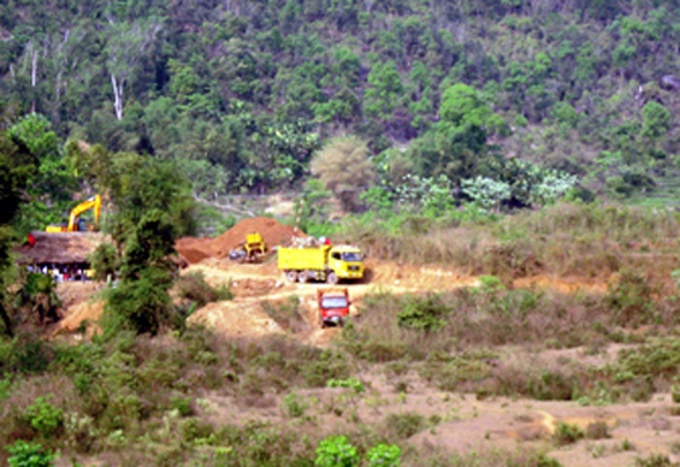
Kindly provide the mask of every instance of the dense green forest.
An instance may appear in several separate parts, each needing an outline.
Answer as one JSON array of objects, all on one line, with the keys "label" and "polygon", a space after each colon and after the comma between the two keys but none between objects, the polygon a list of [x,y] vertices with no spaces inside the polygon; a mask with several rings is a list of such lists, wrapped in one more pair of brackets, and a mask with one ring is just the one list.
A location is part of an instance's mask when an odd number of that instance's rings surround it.
[{"label": "dense green forest", "polygon": [[[111,152],[131,151],[176,161],[192,183],[194,194],[208,200],[227,193],[263,193],[286,188],[300,188],[310,173],[311,156],[336,136],[351,135],[367,145],[362,152],[372,165],[358,188],[374,187],[372,199],[394,200],[421,185],[452,191],[456,199],[481,200],[483,204],[513,207],[535,205],[566,193],[585,199],[600,195],[626,197],[655,188],[675,173],[680,141],[680,125],[676,117],[680,100],[680,4],[677,0],[595,1],[504,0],[500,1],[337,0],[183,1],[141,0],[91,1],[59,0],[48,2],[13,0],[0,5],[0,110],[5,128],[32,111],[45,116],[61,141],[71,138],[103,146]],[[345,199],[347,208],[363,209],[368,203]]]}]

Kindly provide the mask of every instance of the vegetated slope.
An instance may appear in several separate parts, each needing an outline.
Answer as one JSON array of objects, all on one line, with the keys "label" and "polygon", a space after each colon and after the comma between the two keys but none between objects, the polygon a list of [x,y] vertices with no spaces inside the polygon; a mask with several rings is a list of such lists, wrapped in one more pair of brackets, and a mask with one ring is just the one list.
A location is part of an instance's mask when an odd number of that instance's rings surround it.
[{"label": "vegetated slope", "polygon": [[[314,0],[298,2],[236,0],[195,4],[162,1],[115,7],[96,1],[68,9],[61,4],[11,3],[3,10],[0,29],[0,83],[3,113],[12,118],[34,110],[48,116],[62,136],[72,133],[115,150],[138,150],[180,160],[200,194],[281,188],[305,177],[308,160],[326,135],[353,132],[369,140],[375,154],[397,142],[401,146],[427,136],[440,118],[444,92],[456,83],[464,83],[481,92],[481,99],[506,121],[507,128],[491,136],[503,155],[531,159],[581,176],[589,172],[588,186],[621,195],[652,186],[656,169],[678,153],[678,100],[680,70],[677,55],[679,10],[672,0],[632,5],[626,1],[553,3],[511,2],[432,2],[426,6],[417,0],[333,4]],[[438,176],[441,168],[427,137],[409,157],[421,176]]]}]

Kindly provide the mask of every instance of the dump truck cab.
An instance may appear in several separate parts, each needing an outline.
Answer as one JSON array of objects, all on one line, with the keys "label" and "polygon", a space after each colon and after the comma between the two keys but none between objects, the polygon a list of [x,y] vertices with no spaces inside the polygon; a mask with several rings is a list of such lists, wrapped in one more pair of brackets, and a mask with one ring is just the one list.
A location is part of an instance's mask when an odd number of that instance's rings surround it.
[{"label": "dump truck cab", "polygon": [[342,326],[346,317],[349,316],[349,310],[351,303],[349,299],[348,288],[340,289],[321,289],[317,290],[317,299],[319,311],[321,327],[325,327],[331,325]]},{"label": "dump truck cab", "polygon": [[331,247],[328,252],[328,269],[332,271],[340,279],[359,279],[363,278],[364,270],[363,255],[360,249],[354,246],[340,245]]}]

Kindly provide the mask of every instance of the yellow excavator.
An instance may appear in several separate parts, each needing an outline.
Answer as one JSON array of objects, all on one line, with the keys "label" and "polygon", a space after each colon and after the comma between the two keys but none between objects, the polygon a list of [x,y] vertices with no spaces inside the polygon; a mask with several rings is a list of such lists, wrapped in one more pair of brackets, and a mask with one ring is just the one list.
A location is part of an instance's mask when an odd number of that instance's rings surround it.
[{"label": "yellow excavator", "polygon": [[[47,225],[46,232],[52,233],[67,232],[90,231],[98,231],[100,221],[102,200],[100,195],[96,195],[82,202],[73,208],[69,216],[68,224],[64,225]],[[89,210],[93,210],[93,224],[87,224],[84,219],[79,218],[81,215]]]},{"label": "yellow excavator", "polygon": [[253,232],[246,235],[246,240],[233,249],[229,253],[229,257],[232,261],[245,262],[259,262],[267,251],[267,246],[261,234],[257,232]]}]

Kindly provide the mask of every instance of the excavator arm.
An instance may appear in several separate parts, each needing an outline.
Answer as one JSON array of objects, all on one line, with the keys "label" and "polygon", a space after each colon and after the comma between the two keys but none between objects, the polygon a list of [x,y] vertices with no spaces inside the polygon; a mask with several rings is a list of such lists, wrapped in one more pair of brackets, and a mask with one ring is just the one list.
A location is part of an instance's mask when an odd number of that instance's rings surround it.
[{"label": "excavator arm", "polygon": [[77,223],[80,216],[92,208],[94,211],[94,225],[98,227],[101,213],[101,199],[100,195],[96,195],[79,204],[71,211],[67,228],[70,231],[77,231],[78,229]]},{"label": "excavator arm", "polygon": [[78,220],[82,214],[92,209],[94,216],[94,228],[98,230],[101,213],[101,205],[102,203],[100,194],[92,197],[74,207],[69,216],[69,220],[67,226],[55,226],[51,225],[46,228],[46,232],[71,232],[78,231]]}]

